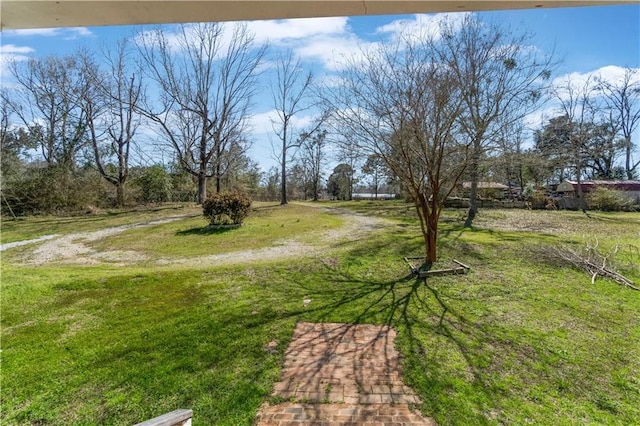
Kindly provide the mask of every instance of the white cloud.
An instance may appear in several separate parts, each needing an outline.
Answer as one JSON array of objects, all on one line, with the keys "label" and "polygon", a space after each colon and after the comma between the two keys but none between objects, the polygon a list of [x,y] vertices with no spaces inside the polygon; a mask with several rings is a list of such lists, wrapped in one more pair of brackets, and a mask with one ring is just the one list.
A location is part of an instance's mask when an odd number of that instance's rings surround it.
[{"label": "white cloud", "polygon": [[5,32],[5,36],[22,36],[26,37],[33,36],[44,36],[46,37],[59,35],[61,28],[46,28],[44,29],[30,29],[12,30],[8,30]]},{"label": "white cloud", "polygon": [[[609,83],[618,83],[623,81],[626,69],[622,67],[610,65],[600,68],[597,72],[598,77],[601,81],[605,81]],[[635,72],[631,80],[632,83],[640,83],[640,68],[635,68]]]},{"label": "white cloud", "polygon": [[5,55],[13,54],[14,55],[22,55],[32,53],[36,51],[34,49],[28,46],[17,46],[13,44],[8,44],[6,45],[0,45],[0,54]]},{"label": "white cloud", "polygon": [[249,119],[250,126],[253,130],[253,133],[258,134],[273,132],[272,125],[273,120],[277,118],[277,113],[274,110],[265,112],[253,114]]},{"label": "white cloud", "polygon": [[[324,68],[330,71],[342,70],[347,63],[358,63],[366,53],[376,49],[383,41],[368,41],[357,36],[349,27],[347,18],[316,18],[318,19],[286,20],[286,26],[296,23],[284,33],[273,30],[275,36],[270,39],[275,40],[276,44],[292,48],[296,55],[306,61],[317,61],[323,64]],[[395,40],[402,35],[411,39],[426,34],[438,36],[441,23],[448,22],[455,29],[460,28],[468,13],[456,13],[454,14],[416,15],[411,19],[397,20],[376,29],[375,34]]]},{"label": "white cloud", "polygon": [[304,60],[316,60],[322,63],[325,68],[332,71],[343,69],[348,62],[358,62],[365,54],[365,52],[375,47],[378,43],[367,42],[360,39],[354,35],[349,34],[341,36],[336,35],[316,37],[305,41],[294,48],[295,54]]},{"label": "white cloud", "polygon": [[[598,96],[600,93],[593,89],[598,86],[600,82],[605,82],[611,84],[619,83],[623,81],[625,73],[625,68],[613,65],[608,65],[592,71],[581,73],[575,72],[559,76],[552,81],[552,85],[558,97],[564,100],[568,99],[570,91],[576,96],[580,96],[585,90],[591,90],[591,96]],[[636,68],[631,83],[640,84],[640,68]]]},{"label": "white cloud", "polygon": [[65,37],[65,39],[74,39],[78,37],[86,37],[94,35],[87,27],[73,27],[71,28],[55,28],[33,29],[7,30],[4,36],[25,37],[37,36],[48,37]]},{"label": "white cloud", "polygon": [[[598,80],[614,84],[613,83],[621,82],[624,77],[626,68],[613,65],[608,65],[595,70],[583,73],[575,72],[562,75],[554,79],[552,83],[555,87],[565,85],[569,81],[574,88],[582,88],[589,80],[595,84],[596,84]],[[633,82],[640,82],[640,68],[636,68]]]},{"label": "white cloud", "polygon": [[557,107],[553,106],[547,106],[531,113],[527,115],[523,118],[523,123],[527,129],[532,130],[539,129],[545,125],[549,119],[554,117],[558,115]]},{"label": "white cloud", "polygon": [[35,52],[33,48],[26,46],[19,46],[12,44],[8,44],[6,45],[0,45],[0,79],[4,87],[8,87],[10,84],[11,75],[9,69],[9,64],[12,62],[19,62],[31,59],[28,55]]},{"label": "white cloud", "polygon": [[[253,130],[253,134],[274,134],[274,127],[278,129],[279,121],[276,109],[254,114],[250,117],[249,122]],[[295,134],[302,131],[313,123],[318,119],[318,114],[313,114],[303,115],[299,114],[292,117],[290,123],[290,130]]]},{"label": "white cloud", "polygon": [[[339,69],[346,58],[351,58],[360,54],[360,46],[366,46],[368,43],[360,39],[354,34],[349,26],[347,17],[337,17],[333,18],[316,18],[261,21],[251,21],[246,23],[248,31],[254,35],[254,42],[257,47],[267,43],[277,49],[292,49],[297,56],[304,60],[321,62],[326,69],[333,70]],[[176,52],[182,49],[180,27],[172,26],[163,28],[169,47]],[[236,23],[221,23],[222,29],[220,48],[220,53],[225,52],[233,37],[233,28]],[[186,40],[196,40],[195,34],[196,24],[184,25]],[[148,37],[146,42],[152,42],[153,31],[148,31],[140,34],[136,39],[137,43],[141,43],[141,38]],[[261,70],[268,69],[274,65],[266,61],[261,65]]]},{"label": "white cloud", "polygon": [[441,37],[441,28],[442,24],[447,23],[455,31],[461,28],[465,20],[470,14],[470,12],[459,12],[457,13],[423,14],[417,14],[411,19],[402,19],[393,21],[376,29],[376,33],[390,35],[392,40],[396,40],[401,37],[407,38],[408,40],[412,40],[424,38],[432,38],[437,39]]},{"label": "white cloud", "polygon": [[349,32],[349,28],[347,24],[349,18],[343,17],[333,17],[329,18],[315,18],[293,19],[262,21],[254,21],[248,22],[248,29],[254,33],[258,43],[269,42],[276,44],[284,44],[288,42],[293,42],[324,35],[328,35],[343,34]]},{"label": "white cloud", "polygon": [[262,21],[248,22],[248,29],[255,34],[257,43],[267,42],[277,48],[290,48],[301,60],[321,62],[325,69],[332,70],[341,69],[346,59],[351,59],[361,54],[361,47],[366,47],[369,43],[357,37],[350,28],[347,17],[334,17],[330,18],[317,18]]},{"label": "white cloud", "polygon": [[[540,109],[529,114],[523,119],[525,125],[530,129],[538,129],[545,125],[551,118],[564,114],[559,101],[558,96],[564,101],[568,100],[569,93],[567,89],[568,85],[573,92],[574,97],[579,97],[584,89],[593,89],[602,81],[613,84],[623,81],[626,68],[613,65],[609,65],[592,71],[582,73],[578,72],[569,73],[556,77],[551,84],[556,93],[556,97],[552,99]],[[631,81],[633,83],[640,84],[640,68],[635,68],[636,71]],[[594,97],[601,96],[601,92],[593,90],[589,94]]]},{"label": "white cloud", "polygon": [[[223,57],[228,53],[233,41],[238,39],[236,36],[235,31],[241,23],[233,22],[225,22],[212,25],[205,23],[200,23],[166,26],[161,29],[164,41],[171,52],[176,54],[185,51],[189,48],[202,45],[201,40],[206,40],[211,42],[211,46],[214,57],[218,59]],[[138,33],[134,38],[134,42],[139,45],[145,44],[150,47],[158,47],[158,34],[156,29]],[[254,40],[253,47],[258,47],[263,44]],[[247,27],[249,37],[254,33]]]}]

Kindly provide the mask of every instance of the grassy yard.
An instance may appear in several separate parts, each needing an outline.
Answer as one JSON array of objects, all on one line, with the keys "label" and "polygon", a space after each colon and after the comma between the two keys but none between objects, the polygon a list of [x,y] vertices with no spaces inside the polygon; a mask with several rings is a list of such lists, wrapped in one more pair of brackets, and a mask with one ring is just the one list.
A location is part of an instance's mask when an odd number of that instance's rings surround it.
[{"label": "grassy yard", "polygon": [[179,216],[198,217],[202,216],[202,209],[192,204],[178,203],[172,204],[159,205],[155,207],[127,210],[102,211],[96,214],[89,214],[78,216],[61,217],[53,216],[37,216],[13,219],[2,219],[2,243],[31,239],[50,234],[64,234],[91,231],[108,227],[118,226],[151,221],[173,216]]},{"label": "grassy yard", "polygon": [[[601,278],[593,285],[589,276],[569,267],[558,267],[532,256],[531,246],[560,244],[579,247],[596,238],[604,250],[619,244],[620,270],[640,284],[640,214],[610,214],[592,213],[501,210],[482,210],[473,229],[462,229],[462,211],[446,211],[440,231],[440,258],[459,260],[473,267],[469,275],[433,278],[425,282],[411,279],[402,257],[422,254],[420,233],[412,208],[396,201],[326,204],[386,218],[386,226],[352,242],[332,241],[321,255],[273,262],[253,262],[239,266],[178,267],[169,265],[98,265],[88,266],[45,264],[37,267],[18,263],[22,248],[2,252],[2,424],[130,424],[179,408],[193,408],[195,425],[248,425],[278,378],[284,352],[297,321],[318,321],[390,324],[399,331],[397,345],[402,354],[405,379],[425,401],[419,408],[442,425],[497,424],[637,424],[640,414],[640,293]],[[243,228],[220,233],[202,231],[204,219],[191,217],[152,228],[130,230],[92,243],[94,249],[144,250],[156,257],[204,255],[260,247],[291,238],[313,242],[320,231],[338,228],[342,219],[319,208],[296,204],[285,207],[262,206]],[[124,213],[73,224],[71,219],[9,221],[2,224],[3,243],[53,233],[69,233],[183,214],[194,215],[198,210],[174,206],[166,211]],[[277,351],[266,350],[267,343],[276,341]]]}]

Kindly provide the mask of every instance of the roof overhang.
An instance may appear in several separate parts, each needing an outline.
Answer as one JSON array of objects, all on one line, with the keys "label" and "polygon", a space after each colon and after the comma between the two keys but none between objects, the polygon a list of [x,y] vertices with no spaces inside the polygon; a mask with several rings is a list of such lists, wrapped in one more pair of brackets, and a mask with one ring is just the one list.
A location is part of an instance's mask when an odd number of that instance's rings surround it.
[{"label": "roof overhang", "polygon": [[637,1],[623,0],[600,1],[594,0],[544,1],[476,0],[422,1],[340,0],[327,1],[309,0],[274,1],[238,0],[231,1],[221,0],[168,0],[164,1],[144,0],[133,1],[125,0],[92,1],[88,0],[0,0],[0,30],[13,29],[147,24],[257,20],[316,17],[430,13],[441,12],[547,8],[623,4],[637,4]]}]

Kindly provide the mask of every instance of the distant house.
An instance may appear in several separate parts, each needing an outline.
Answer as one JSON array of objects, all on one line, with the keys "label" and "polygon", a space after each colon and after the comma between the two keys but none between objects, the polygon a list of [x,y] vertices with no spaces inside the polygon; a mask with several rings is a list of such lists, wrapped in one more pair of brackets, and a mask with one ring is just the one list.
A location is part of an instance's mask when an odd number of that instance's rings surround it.
[{"label": "distant house", "polygon": [[[608,181],[602,180],[581,181],[582,191],[585,195],[599,187],[619,191],[636,203],[640,203],[640,181],[634,180],[621,181],[617,180]],[[577,181],[571,181],[567,180],[557,185],[556,190],[558,195],[569,198],[575,198],[578,189],[577,186]]]},{"label": "distant house", "polygon": [[370,193],[353,193],[351,197],[355,200],[372,200],[376,199],[381,200],[386,200],[395,199],[397,196],[397,194],[381,193],[376,194]]},{"label": "distant house", "polygon": [[[496,182],[478,182],[478,195],[482,198],[499,199],[503,199],[507,195],[509,187],[504,184]],[[462,186],[464,195],[465,197],[469,197],[470,193],[471,186],[471,182],[463,182]]]}]

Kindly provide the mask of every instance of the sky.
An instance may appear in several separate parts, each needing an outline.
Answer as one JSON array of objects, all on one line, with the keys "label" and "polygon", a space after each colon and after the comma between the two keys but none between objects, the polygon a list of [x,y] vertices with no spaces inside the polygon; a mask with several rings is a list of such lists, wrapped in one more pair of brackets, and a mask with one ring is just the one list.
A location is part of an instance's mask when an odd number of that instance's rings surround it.
[{"label": "sky", "polygon": [[[614,80],[622,67],[640,68],[640,4],[607,6],[501,11],[476,13],[481,20],[513,27],[519,31],[525,30],[532,34],[531,44],[544,53],[553,52],[562,62],[554,74],[555,81],[561,82],[568,76],[579,80],[593,74]],[[348,58],[358,54],[360,47],[390,40],[400,29],[434,27],[444,16],[434,14],[298,19],[270,21],[254,21],[247,23],[259,42],[269,42],[269,57],[274,57],[278,52],[290,49],[300,57],[304,67],[312,71],[316,80],[329,79],[339,71],[341,58]],[[5,31],[0,34],[0,84],[10,88],[13,79],[7,72],[7,61],[73,53],[78,47],[92,47],[111,44],[124,37],[131,37],[146,26],[112,26],[57,29]],[[271,94],[267,87],[273,76],[268,70],[262,76],[261,90],[254,101],[251,120],[253,130],[250,139],[254,142],[249,154],[265,170],[276,164],[270,141],[277,142],[270,121],[273,116]],[[539,125],[554,112],[547,106],[529,119],[531,126]],[[296,125],[300,131],[314,118],[310,115],[297,117]],[[454,19],[460,15],[450,14]]]}]

